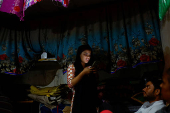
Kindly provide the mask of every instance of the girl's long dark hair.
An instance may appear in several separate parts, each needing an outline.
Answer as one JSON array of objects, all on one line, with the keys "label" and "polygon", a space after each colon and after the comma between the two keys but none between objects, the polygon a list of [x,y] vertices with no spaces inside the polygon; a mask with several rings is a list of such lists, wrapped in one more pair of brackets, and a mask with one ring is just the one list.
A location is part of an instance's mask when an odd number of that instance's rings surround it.
[{"label": "girl's long dark hair", "polygon": [[79,46],[79,47],[77,51],[76,59],[74,64],[76,72],[75,73],[76,77],[83,69],[83,67],[81,63],[81,59],[80,56],[82,52],[86,50],[90,50],[91,52],[91,56],[89,61],[86,65],[85,63],[85,68],[87,66],[91,66],[94,61],[92,52],[92,48],[88,45],[83,45]]}]

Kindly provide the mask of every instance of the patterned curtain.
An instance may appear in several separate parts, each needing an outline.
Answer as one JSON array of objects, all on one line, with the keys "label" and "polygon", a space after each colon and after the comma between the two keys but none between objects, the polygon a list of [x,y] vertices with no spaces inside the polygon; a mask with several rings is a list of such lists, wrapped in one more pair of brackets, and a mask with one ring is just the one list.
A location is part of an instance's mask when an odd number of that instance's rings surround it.
[{"label": "patterned curtain", "polygon": [[118,4],[113,7],[112,6],[108,7],[109,21],[109,30],[110,48],[111,54],[112,68],[112,72],[120,68],[129,67],[133,67],[133,68],[140,64],[155,62],[162,60],[162,50],[160,40],[161,42],[159,31],[159,23],[157,15],[155,8],[151,6],[152,2],[150,1],[151,2],[144,0],[146,1],[141,1],[137,2],[131,1],[125,2],[122,4]]},{"label": "patterned curtain", "polygon": [[[60,65],[66,70],[68,65],[75,61],[76,52],[78,47],[83,44],[88,44],[92,47],[95,59],[100,61],[99,68],[113,74],[117,70],[123,68],[134,68],[138,65],[148,63],[158,62],[163,60],[163,56],[162,51],[159,28],[159,22],[158,13],[156,9],[158,5],[152,4],[153,2],[149,0],[141,0],[137,1],[133,0],[129,0],[125,2],[119,2],[115,4],[105,5],[101,7],[89,9],[84,11],[79,11],[71,13],[56,16],[56,17],[24,22],[22,30],[14,29],[10,30],[2,27],[0,31],[0,37],[1,41],[0,44],[2,48],[0,51],[1,66],[2,65],[5,61],[8,66],[2,66],[1,67],[1,72],[13,72],[17,64],[18,72],[23,73],[29,70],[28,67],[32,66],[32,61],[37,60],[36,56],[41,54],[44,51],[51,54],[55,56]],[[7,67],[11,67],[7,71]]]}]

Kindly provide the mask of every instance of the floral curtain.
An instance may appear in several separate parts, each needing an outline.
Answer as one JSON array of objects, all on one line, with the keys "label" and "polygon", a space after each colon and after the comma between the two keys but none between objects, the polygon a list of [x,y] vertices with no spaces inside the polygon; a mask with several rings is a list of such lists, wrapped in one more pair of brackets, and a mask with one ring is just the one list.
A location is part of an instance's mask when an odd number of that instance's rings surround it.
[{"label": "floral curtain", "polygon": [[155,7],[151,7],[152,1],[148,1],[144,0],[146,1],[135,2],[131,1],[125,2],[114,7],[110,6],[108,9],[110,15],[109,17],[110,21],[109,26],[110,29],[109,34],[111,53],[112,67],[112,71],[116,70],[116,69],[128,66],[133,67],[135,67],[140,64],[152,62],[156,62],[162,60],[162,50],[160,41],[159,26],[159,22],[157,18],[157,15],[155,11]]},{"label": "floral curtain", "polygon": [[156,9],[155,11],[157,5],[151,3],[154,3],[149,0],[141,0],[137,1],[131,0],[123,2],[119,2],[115,4],[105,5],[101,7],[80,11],[70,13],[63,15],[59,15],[55,17],[43,19],[28,21],[23,22],[23,26],[22,30],[16,29],[9,29],[2,27],[0,31],[0,39],[2,40],[0,43],[2,49],[0,50],[1,68],[1,72],[15,72],[17,66],[17,73],[24,73],[28,71],[33,61],[37,60],[36,56],[41,54],[44,51],[51,54],[55,56],[60,65],[66,70],[68,65],[75,61],[76,52],[78,47],[83,44],[88,44],[92,47],[95,59],[100,61],[99,68],[113,74],[117,70],[123,68],[134,68],[138,65],[148,63],[158,62],[163,60],[163,58],[159,28],[159,24],[158,13]]}]

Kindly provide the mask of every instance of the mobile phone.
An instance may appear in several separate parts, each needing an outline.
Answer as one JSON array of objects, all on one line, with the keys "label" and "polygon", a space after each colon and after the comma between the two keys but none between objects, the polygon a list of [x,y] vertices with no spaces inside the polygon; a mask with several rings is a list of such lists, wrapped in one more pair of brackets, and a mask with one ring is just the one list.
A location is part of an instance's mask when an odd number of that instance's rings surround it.
[{"label": "mobile phone", "polygon": [[97,61],[94,61],[91,67],[97,67]]}]

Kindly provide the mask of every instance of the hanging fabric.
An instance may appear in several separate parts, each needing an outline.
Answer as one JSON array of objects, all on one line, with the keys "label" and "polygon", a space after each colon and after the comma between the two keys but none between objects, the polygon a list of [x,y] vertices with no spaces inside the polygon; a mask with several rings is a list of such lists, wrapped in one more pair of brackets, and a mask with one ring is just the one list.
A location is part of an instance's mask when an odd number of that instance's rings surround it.
[{"label": "hanging fabric", "polygon": [[170,6],[170,0],[159,0],[159,19],[162,20],[165,15],[167,11]]},{"label": "hanging fabric", "polygon": [[[39,2],[43,1],[44,0],[0,0],[0,11],[8,13],[17,15],[22,22],[24,19],[25,14],[25,10],[29,7]],[[57,2],[61,2],[61,3],[64,7],[68,7],[69,1],[70,0],[53,0],[52,2],[56,1]]]}]

